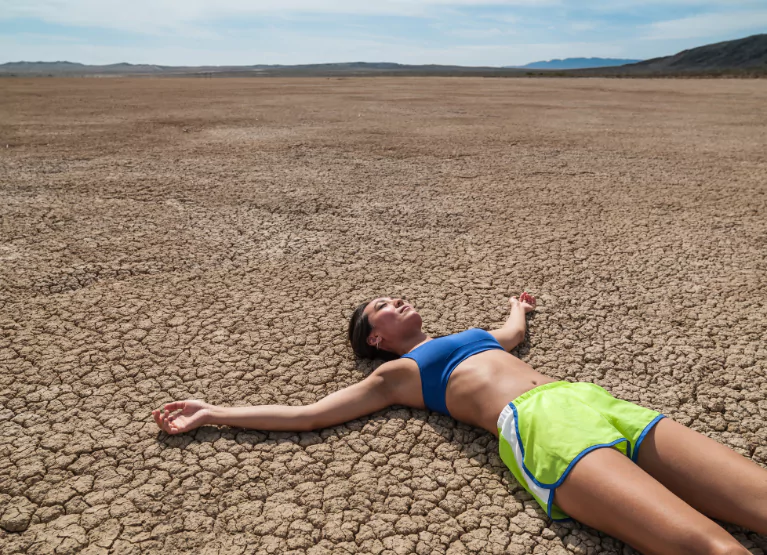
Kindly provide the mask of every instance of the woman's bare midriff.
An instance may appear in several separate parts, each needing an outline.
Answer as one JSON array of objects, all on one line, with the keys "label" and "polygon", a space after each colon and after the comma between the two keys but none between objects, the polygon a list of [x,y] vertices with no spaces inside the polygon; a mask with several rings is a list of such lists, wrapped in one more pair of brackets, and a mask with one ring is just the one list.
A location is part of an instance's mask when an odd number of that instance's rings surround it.
[{"label": "woman's bare midriff", "polygon": [[[461,362],[453,371],[448,381],[446,396],[446,406],[452,417],[465,423],[483,428],[497,437],[497,420],[504,406],[526,392],[542,384],[558,381],[536,371],[528,364],[507,352],[499,349],[492,349],[473,355]],[[402,388],[407,398],[402,400],[402,404],[421,408],[425,407],[420,385],[420,376],[416,361],[410,359],[401,359],[407,363],[409,383],[412,379],[412,387]]]},{"label": "woman's bare midriff", "polygon": [[463,361],[454,369],[448,381],[446,396],[446,406],[453,417],[466,423],[481,427],[497,436],[497,421],[503,407],[524,393],[542,384],[558,381],[536,371],[528,364],[507,352],[499,350],[489,350],[474,355]]}]

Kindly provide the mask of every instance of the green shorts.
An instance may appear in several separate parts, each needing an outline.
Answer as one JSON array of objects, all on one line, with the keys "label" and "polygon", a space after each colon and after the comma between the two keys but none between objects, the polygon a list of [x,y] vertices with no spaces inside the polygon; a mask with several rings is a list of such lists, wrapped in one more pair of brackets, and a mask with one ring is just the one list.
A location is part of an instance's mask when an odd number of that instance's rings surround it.
[{"label": "green shorts", "polygon": [[597,448],[613,446],[636,462],[641,443],[653,426],[665,416],[660,413],[614,397],[603,388],[593,383],[559,381],[541,385],[523,394],[503,408],[498,420],[500,457],[521,485],[532,495],[552,520],[569,520],[568,516],[552,502],[556,488],[561,485],[573,467],[584,455]]}]

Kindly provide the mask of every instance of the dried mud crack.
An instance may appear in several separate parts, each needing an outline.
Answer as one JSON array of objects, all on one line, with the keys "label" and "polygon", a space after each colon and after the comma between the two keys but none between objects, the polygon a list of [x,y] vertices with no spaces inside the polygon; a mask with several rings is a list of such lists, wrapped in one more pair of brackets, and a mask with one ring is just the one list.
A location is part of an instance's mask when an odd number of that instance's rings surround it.
[{"label": "dried mud crack", "polygon": [[[380,78],[343,80],[5,79],[0,87],[0,554],[136,553],[611,554],[635,552],[616,540],[578,523],[552,524],[501,462],[493,436],[438,414],[396,406],[344,425],[305,434],[206,427],[173,438],[157,431],[149,411],[172,399],[197,398],[223,405],[308,404],[361,379],[379,363],[356,362],[345,342],[347,319],[359,301],[397,293],[415,302],[430,336],[503,324],[508,296],[528,289],[539,298],[526,343],[514,353],[550,377],[597,382],[614,395],[662,412],[767,467],[767,288],[767,158],[764,151],[767,93],[764,83],[743,81]],[[726,525],[754,555],[767,550],[767,538]]]}]

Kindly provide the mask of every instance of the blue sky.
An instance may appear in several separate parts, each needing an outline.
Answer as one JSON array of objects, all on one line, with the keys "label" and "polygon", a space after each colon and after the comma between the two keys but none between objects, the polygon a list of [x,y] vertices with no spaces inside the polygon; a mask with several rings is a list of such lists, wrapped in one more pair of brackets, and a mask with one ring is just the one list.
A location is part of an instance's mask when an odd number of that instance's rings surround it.
[{"label": "blue sky", "polygon": [[690,47],[767,32],[767,0],[371,0],[214,0],[0,0],[0,62],[65,60],[91,64],[126,62],[171,65],[221,65],[288,64],[358,61],[502,66],[566,57],[611,57],[643,59],[675,53]]}]

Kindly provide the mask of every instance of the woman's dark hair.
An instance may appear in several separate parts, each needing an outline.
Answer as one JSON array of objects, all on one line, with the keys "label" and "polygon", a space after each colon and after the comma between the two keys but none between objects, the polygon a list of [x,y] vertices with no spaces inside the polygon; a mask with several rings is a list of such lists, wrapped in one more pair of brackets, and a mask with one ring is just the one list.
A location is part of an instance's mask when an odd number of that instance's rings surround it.
[{"label": "woman's dark hair", "polygon": [[379,358],[387,361],[400,358],[400,355],[383,349],[378,349],[374,346],[368,345],[367,340],[373,327],[369,323],[368,316],[363,314],[364,310],[370,301],[367,301],[360,304],[355,310],[350,320],[348,328],[348,335],[351,346],[356,356],[365,359],[374,359]]}]

